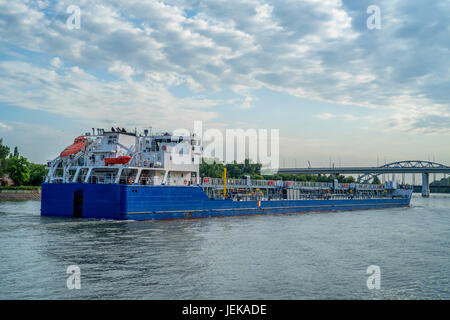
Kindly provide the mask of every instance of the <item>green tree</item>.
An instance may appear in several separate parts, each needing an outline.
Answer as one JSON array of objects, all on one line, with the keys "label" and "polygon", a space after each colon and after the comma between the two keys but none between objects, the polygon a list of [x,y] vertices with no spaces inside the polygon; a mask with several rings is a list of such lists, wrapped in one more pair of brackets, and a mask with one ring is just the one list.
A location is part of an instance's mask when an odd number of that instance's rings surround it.
[{"label": "green tree", "polygon": [[9,146],[3,145],[3,140],[4,139],[0,138],[0,159],[6,159],[9,154],[10,150]]},{"label": "green tree", "polygon": [[381,182],[379,178],[377,177],[379,176],[375,176],[372,182],[372,184],[381,184]]},{"label": "green tree", "polygon": [[223,165],[221,164],[216,163],[216,161],[209,162],[204,159],[203,159],[199,169],[200,171],[200,175],[201,177],[222,178],[223,172]]},{"label": "green tree", "polygon": [[227,171],[227,177],[232,178],[241,178],[244,173],[244,164],[239,164],[235,161],[232,163],[230,163],[226,165]]},{"label": "green tree", "polygon": [[251,163],[250,159],[245,159],[244,163],[238,163],[235,161],[226,165],[220,164],[210,159],[202,159],[200,166],[200,176],[205,177],[218,178],[222,178],[224,169],[226,166],[227,172],[227,178],[242,178],[243,175],[248,175],[252,177],[257,177],[253,179],[261,178],[261,171],[262,165],[258,163]]},{"label": "green tree", "polygon": [[356,179],[352,176],[348,176],[348,177],[341,175],[340,174],[337,178],[339,183],[355,183],[356,181]]},{"label": "green tree", "polygon": [[30,177],[30,171],[29,164],[26,158],[22,156],[18,157],[20,158],[14,157],[7,159],[6,171],[11,179],[13,180],[15,185],[24,185],[29,181]]},{"label": "green tree", "polygon": [[41,185],[43,181],[43,177],[47,174],[46,165],[42,164],[29,163],[30,174],[30,178],[28,184],[30,185],[37,186]]},{"label": "green tree", "polygon": [[356,181],[356,180],[353,176],[349,176],[344,178],[344,183],[355,183]]},{"label": "green tree", "polygon": [[8,157],[10,150],[9,146],[3,145],[3,140],[4,139],[0,138],[0,175],[2,175],[5,173],[6,169],[6,158]]},{"label": "green tree", "polygon": [[15,148],[14,146],[14,150],[13,157],[19,158],[19,153],[17,145]]}]

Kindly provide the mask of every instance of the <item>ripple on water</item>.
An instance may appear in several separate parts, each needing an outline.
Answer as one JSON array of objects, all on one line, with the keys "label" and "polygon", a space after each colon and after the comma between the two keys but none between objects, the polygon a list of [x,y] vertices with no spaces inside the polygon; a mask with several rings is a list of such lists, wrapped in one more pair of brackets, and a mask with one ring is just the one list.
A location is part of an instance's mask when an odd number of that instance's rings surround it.
[{"label": "ripple on water", "polygon": [[[175,221],[132,221],[86,220],[40,217],[40,203],[35,201],[15,202],[0,202],[0,299],[17,299],[215,299],[449,299],[450,224],[450,195],[433,195],[428,200],[415,195],[410,208],[387,209],[368,211],[282,215]],[[71,263],[81,267],[82,290],[68,290],[66,269]],[[381,290],[368,290],[366,269],[369,265],[378,265],[381,270]]]}]

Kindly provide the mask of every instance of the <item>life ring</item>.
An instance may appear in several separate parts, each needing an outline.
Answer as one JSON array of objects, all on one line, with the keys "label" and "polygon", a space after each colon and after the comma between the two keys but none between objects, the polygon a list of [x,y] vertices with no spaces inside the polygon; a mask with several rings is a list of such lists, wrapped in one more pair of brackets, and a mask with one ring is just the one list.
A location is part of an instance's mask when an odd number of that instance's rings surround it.
[{"label": "life ring", "polygon": [[133,184],[134,183],[134,179],[130,177],[128,180],[128,184]]},{"label": "life ring", "polygon": [[188,181],[186,180],[184,180],[184,184],[187,185]]}]

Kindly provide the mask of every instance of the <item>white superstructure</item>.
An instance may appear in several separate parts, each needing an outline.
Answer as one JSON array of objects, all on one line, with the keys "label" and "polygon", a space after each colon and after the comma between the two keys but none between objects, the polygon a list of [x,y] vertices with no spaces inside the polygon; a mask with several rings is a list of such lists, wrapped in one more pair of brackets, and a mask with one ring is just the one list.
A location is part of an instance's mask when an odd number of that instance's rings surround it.
[{"label": "white superstructure", "polygon": [[130,133],[118,128],[107,132],[102,129],[98,129],[96,134],[87,133],[75,139],[74,144],[70,146],[55,159],[48,162],[49,172],[45,182],[52,183],[109,183],[155,185],[183,185],[198,184],[199,168],[202,152],[201,142],[193,133],[188,136],[177,136],[167,133],[149,134],[148,130],[144,130],[144,134]]}]

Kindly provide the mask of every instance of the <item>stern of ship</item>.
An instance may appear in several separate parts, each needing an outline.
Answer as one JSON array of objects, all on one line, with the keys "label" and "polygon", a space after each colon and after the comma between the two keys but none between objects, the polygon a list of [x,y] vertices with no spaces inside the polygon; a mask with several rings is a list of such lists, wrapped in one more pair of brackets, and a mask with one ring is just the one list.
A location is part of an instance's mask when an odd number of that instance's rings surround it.
[{"label": "stern of ship", "polygon": [[72,183],[44,183],[42,186],[41,211],[41,216],[69,217],[80,218],[93,218],[118,219],[121,208],[121,193],[120,186],[116,184],[94,184]]}]

